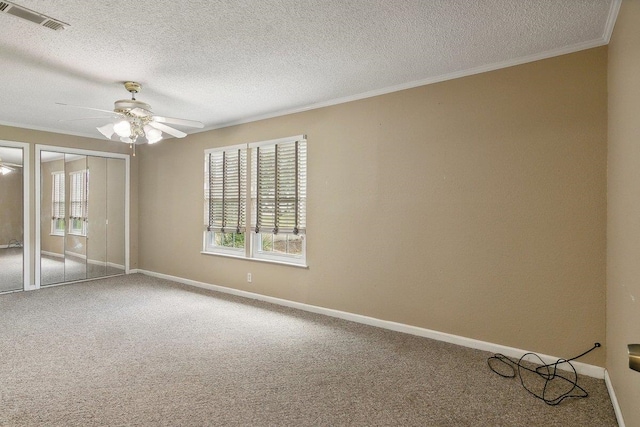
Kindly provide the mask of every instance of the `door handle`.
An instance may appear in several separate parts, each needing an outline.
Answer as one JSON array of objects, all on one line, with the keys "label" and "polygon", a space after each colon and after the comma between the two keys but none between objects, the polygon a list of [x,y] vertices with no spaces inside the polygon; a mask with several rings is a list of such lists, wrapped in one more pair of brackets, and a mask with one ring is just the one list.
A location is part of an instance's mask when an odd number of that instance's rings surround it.
[{"label": "door handle", "polygon": [[636,371],[640,372],[640,344],[628,344],[629,362],[629,368]]}]

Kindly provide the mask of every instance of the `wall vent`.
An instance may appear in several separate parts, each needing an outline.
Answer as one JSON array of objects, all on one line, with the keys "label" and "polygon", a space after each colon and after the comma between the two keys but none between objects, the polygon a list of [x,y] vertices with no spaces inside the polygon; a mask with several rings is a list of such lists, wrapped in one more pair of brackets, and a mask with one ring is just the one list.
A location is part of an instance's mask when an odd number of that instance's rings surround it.
[{"label": "wall vent", "polygon": [[0,11],[13,16],[26,20],[53,30],[61,30],[71,25],[46,15],[8,1],[0,1]]}]

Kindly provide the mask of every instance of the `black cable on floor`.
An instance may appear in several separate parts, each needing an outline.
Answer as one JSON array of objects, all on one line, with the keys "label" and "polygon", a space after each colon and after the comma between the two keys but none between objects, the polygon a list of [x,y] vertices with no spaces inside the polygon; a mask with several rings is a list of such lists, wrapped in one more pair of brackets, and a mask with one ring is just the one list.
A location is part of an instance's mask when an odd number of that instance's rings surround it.
[{"label": "black cable on floor", "polygon": [[[593,347],[577,356],[569,359],[559,359],[555,362],[550,364],[545,364],[538,354],[532,353],[526,353],[519,359],[510,358],[502,354],[498,353],[488,358],[487,362],[491,370],[497,374],[505,378],[514,378],[517,374],[524,389],[537,398],[552,406],[559,405],[565,398],[583,398],[588,397],[587,391],[577,384],[577,372],[571,361],[575,360],[589,353],[597,348],[601,347],[601,343],[595,343]],[[523,371],[527,371],[536,375],[544,381],[544,385],[541,391],[533,391],[531,387],[527,386],[522,375]],[[566,382],[571,388],[567,391],[556,396],[550,395],[549,385],[555,380],[561,382]],[[540,366],[534,369],[526,366],[522,363],[524,359],[531,356],[540,360]],[[558,372],[558,366],[563,364],[567,365],[572,369],[564,375]]]}]

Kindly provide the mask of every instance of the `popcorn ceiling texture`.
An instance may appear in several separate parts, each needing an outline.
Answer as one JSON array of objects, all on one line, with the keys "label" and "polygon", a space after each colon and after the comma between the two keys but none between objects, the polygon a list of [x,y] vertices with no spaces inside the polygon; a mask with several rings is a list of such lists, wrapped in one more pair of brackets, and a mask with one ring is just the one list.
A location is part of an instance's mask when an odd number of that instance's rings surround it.
[{"label": "popcorn ceiling texture", "polygon": [[399,1],[377,0],[312,0],[168,1],[144,0],[133,3],[121,0],[107,2],[22,0],[17,3],[70,24],[69,28],[56,32],[6,14],[0,14],[0,61],[2,65],[0,123],[72,134],[100,137],[95,129],[101,120],[58,121],[62,119],[97,116],[94,112],[60,107],[57,102],[111,110],[115,100],[129,97],[120,83],[129,79],[141,82],[144,88],[137,98],[150,104],[157,114],[199,120],[211,128],[403,88],[608,43],[607,24],[614,18],[619,0],[556,1],[484,0],[470,2],[466,0]]}]

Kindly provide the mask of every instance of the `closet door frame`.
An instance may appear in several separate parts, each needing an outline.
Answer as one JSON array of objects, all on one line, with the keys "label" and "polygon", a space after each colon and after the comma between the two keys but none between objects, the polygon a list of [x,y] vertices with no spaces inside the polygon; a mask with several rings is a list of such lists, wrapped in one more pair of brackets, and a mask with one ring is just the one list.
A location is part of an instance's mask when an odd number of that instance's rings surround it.
[{"label": "closet door frame", "polygon": [[0,140],[0,145],[6,147],[22,149],[23,183],[23,290],[32,290],[34,287],[31,282],[31,270],[30,266],[31,254],[30,202],[30,145],[27,143],[14,141]]},{"label": "closet door frame", "polygon": [[[41,193],[41,152],[46,151],[55,152],[63,154],[73,154],[125,160],[125,251],[125,274],[130,274],[130,156],[126,154],[113,153],[64,147],[35,144],[35,151],[35,246],[35,284],[33,289],[39,289],[41,286]],[[67,283],[63,281],[60,285]],[[57,286],[57,284],[47,286]],[[96,280],[94,279],[84,279],[87,280]]]}]

